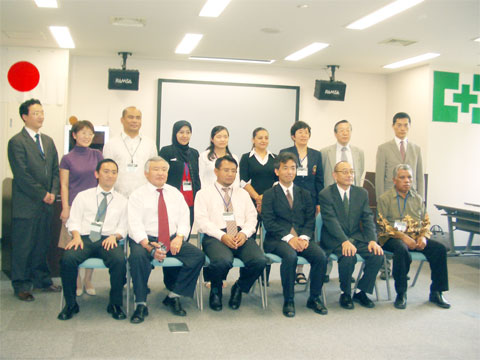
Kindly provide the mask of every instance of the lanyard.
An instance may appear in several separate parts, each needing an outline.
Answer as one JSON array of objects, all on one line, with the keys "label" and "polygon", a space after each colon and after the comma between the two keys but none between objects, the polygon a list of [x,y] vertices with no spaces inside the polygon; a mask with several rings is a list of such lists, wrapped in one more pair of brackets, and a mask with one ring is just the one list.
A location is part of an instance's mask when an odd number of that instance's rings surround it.
[{"label": "lanyard", "polygon": [[227,204],[224,197],[224,195],[223,197],[220,191],[217,187],[215,183],[214,185],[217,191],[221,197],[224,204],[225,206],[225,208],[227,211],[232,201],[233,193],[233,188],[232,191],[232,197],[231,195],[230,200]]},{"label": "lanyard", "polygon": [[186,180],[189,180],[189,168],[187,163],[185,161],[184,165],[184,169]]},{"label": "lanyard", "polygon": [[400,210],[400,201],[399,199],[400,197],[397,191],[397,204],[400,216],[400,219],[403,219],[403,215],[405,211],[407,199],[408,199],[408,192],[404,200],[403,211]]},{"label": "lanyard", "polygon": [[133,158],[137,151],[141,143],[142,139],[141,136],[139,142],[133,153],[133,155],[130,151],[126,143],[124,138],[122,137],[123,142],[125,147],[131,158],[131,162],[133,165]]},{"label": "lanyard", "polygon": [[[108,195],[111,195],[111,197],[110,201],[107,201],[107,205],[106,206],[105,211],[101,213],[96,215],[95,220],[96,221],[98,221],[98,219],[103,217],[104,212],[106,213],[107,209],[109,205],[113,200],[113,194],[110,192],[109,192],[106,197],[108,197]],[[99,194],[97,194],[96,196],[97,210],[99,207],[98,196]],[[103,197],[102,191],[100,194],[102,195]],[[103,202],[103,199],[102,200]],[[98,213],[98,210],[97,211]]]}]

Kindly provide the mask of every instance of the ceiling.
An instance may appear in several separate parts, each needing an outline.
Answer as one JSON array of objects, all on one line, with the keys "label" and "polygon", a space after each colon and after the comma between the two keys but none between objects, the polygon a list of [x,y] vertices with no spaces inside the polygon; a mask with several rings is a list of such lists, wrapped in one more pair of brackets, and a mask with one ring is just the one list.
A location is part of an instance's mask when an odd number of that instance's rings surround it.
[{"label": "ceiling", "polygon": [[[188,55],[174,54],[176,47],[186,33],[203,33],[204,37],[191,55],[200,56],[252,59],[275,59],[275,63],[261,66],[320,70],[331,64],[340,65],[340,69],[351,72],[386,74],[396,70],[382,69],[384,65],[428,52],[441,53],[439,57],[428,61],[432,66],[478,72],[480,61],[480,43],[472,40],[480,36],[480,0],[428,0],[392,18],[364,30],[348,30],[344,26],[392,1],[385,0],[233,0],[218,18],[205,18],[197,16],[206,0],[59,0],[59,9],[37,8],[33,0],[0,0],[1,41],[3,46],[20,46],[58,48],[48,29],[50,25],[68,26],[76,46],[72,51],[72,55],[103,56],[116,56],[118,51],[131,51],[134,57],[172,61],[188,61]],[[313,42],[323,42],[331,44],[326,49],[297,62],[282,60],[288,55]],[[110,18],[116,16],[143,18],[147,21],[145,27],[123,27],[110,25]],[[380,44],[390,39],[411,40],[414,44],[407,46]]]}]

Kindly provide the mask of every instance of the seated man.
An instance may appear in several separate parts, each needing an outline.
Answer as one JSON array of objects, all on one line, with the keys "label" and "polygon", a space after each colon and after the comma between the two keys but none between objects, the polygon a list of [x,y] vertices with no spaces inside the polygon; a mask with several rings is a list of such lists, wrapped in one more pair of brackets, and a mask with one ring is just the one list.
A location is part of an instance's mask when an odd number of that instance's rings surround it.
[{"label": "seated man", "polygon": [[432,284],[431,282],[429,300],[442,308],[450,308],[450,305],[441,293],[448,290],[447,252],[444,245],[429,238],[431,234],[429,230],[430,221],[421,196],[412,188],[413,174],[411,167],[407,164],[399,164],[394,168],[393,175],[394,188],[381,195],[377,204],[379,231],[379,239],[384,249],[393,253],[393,274],[397,295],[394,305],[397,309],[405,309],[407,301],[407,276],[412,259],[409,250],[422,252],[430,263]]},{"label": "seated man", "polygon": [[75,198],[72,205],[67,227],[73,238],[66,246],[61,262],[60,272],[66,305],[57,317],[61,320],[69,320],[74,314],[79,312],[79,307],[76,301],[76,282],[79,264],[91,257],[101,258],[109,269],[111,287],[109,304],[106,311],[110,313],[114,319],[121,320],[126,318],[122,308],[123,297],[122,293],[126,280],[126,265],[123,247],[118,245],[118,241],[126,236],[127,232],[126,212],[127,208],[127,199],[113,189],[118,173],[118,165],[111,159],[104,159],[97,164],[95,176],[98,180],[98,186],[81,192]]},{"label": "seated man", "polygon": [[205,260],[205,256],[200,249],[184,241],[190,230],[190,211],[180,191],[166,183],[168,175],[169,165],[163,158],[157,156],[149,159],[145,164],[144,172],[148,182],[132,192],[128,202],[128,226],[130,249],[129,263],[131,271],[136,309],[131,318],[131,323],[141,323],[148,314],[147,302],[148,281],[152,268],[151,261],[155,259],[161,262],[167,257],[175,257],[184,264],[178,271],[171,273],[175,277],[164,280],[169,293],[163,302],[175,316],[183,316],[187,315],[180,302],[180,296],[193,297],[198,277]]},{"label": "seated man", "polygon": [[215,311],[222,311],[222,282],[232,267],[234,257],[238,257],[245,263],[245,267],[240,269],[240,277],[232,287],[229,303],[230,309],[237,310],[241,304],[242,292],[248,293],[257,278],[261,275],[266,264],[266,259],[255,241],[257,218],[257,212],[246,190],[232,185],[235,181],[238,165],[234,158],[228,155],[216,160],[214,170],[217,180],[214,184],[200,190],[197,194],[194,207],[195,221],[198,231],[204,233],[203,244],[203,249],[210,260],[210,264],[208,268],[211,281],[211,288],[209,302],[210,308]]},{"label": "seated man", "polygon": [[370,209],[367,191],[360,187],[353,185],[354,171],[349,162],[341,161],[336,164],[333,174],[336,183],[329,186],[320,192],[319,198],[323,223],[321,241],[322,247],[329,253],[334,253],[338,258],[338,262],[340,286],[342,293],[340,297],[340,305],[346,309],[353,309],[354,305],[351,296],[351,277],[357,260],[356,256],[357,252],[365,261],[365,266],[362,278],[359,282],[357,291],[352,298],[366,308],[373,308],[374,304],[365,293],[373,293],[376,277],[384,259],[382,248],[378,245],[372,213]]},{"label": "seated man", "polygon": [[297,160],[295,154],[288,152],[283,152],[278,155],[275,162],[275,172],[279,179],[279,183],[264,193],[262,204],[262,215],[266,233],[264,248],[266,252],[274,253],[282,258],[281,269],[281,278],[284,299],[283,314],[288,317],[295,317],[294,295],[295,275],[298,255],[305,257],[311,265],[310,276],[311,281],[310,288],[310,296],[307,302],[307,307],[325,316],[328,312],[321,299],[321,294],[327,261],[324,251],[313,241],[315,226],[315,207],[312,201],[311,194],[306,190],[294,184]]}]

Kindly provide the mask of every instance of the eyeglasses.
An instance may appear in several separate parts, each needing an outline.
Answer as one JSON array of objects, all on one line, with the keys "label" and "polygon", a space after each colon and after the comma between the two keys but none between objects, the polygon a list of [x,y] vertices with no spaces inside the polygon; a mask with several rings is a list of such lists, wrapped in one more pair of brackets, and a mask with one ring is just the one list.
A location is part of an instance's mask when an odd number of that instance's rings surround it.
[{"label": "eyeglasses", "polygon": [[225,169],[219,169],[222,171],[228,174],[229,173],[236,174],[237,172],[237,170],[235,169],[227,169],[223,168]]},{"label": "eyeglasses", "polygon": [[43,116],[44,115],[44,111],[35,111],[30,114],[33,115],[35,117]]},{"label": "eyeglasses", "polygon": [[334,172],[341,173],[344,175],[354,175],[355,173],[355,172],[352,168],[351,170],[347,170],[337,171]]}]

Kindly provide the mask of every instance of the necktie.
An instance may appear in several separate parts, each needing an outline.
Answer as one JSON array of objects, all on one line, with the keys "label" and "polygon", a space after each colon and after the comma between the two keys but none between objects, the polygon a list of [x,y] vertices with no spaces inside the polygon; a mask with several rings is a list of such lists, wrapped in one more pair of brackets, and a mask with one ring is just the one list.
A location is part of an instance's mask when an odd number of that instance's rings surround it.
[{"label": "necktie", "polygon": [[342,147],[341,152],[341,161],[344,162],[348,162],[347,155],[346,153],[347,149],[346,147]]},{"label": "necktie", "polygon": [[404,140],[400,141],[400,153],[402,158],[402,162],[406,161],[405,160],[405,150],[404,141],[402,141]]},{"label": "necktie", "polygon": [[[291,194],[288,188],[286,191],[286,194],[287,200],[291,209],[293,208],[293,199]],[[295,230],[293,226],[291,227],[290,233],[296,237],[298,237],[298,235]]]},{"label": "necktie", "polygon": [[39,150],[43,159],[45,157],[45,155],[41,146],[40,140],[40,136],[38,133],[35,135],[36,141],[36,143]]},{"label": "necktie", "polygon": [[347,195],[346,191],[344,194],[343,203],[345,211],[346,216],[348,217],[349,213],[349,200],[347,196]]},{"label": "necktie", "polygon": [[163,193],[163,189],[156,189],[159,193],[158,206],[158,242],[162,243],[166,248],[167,253],[170,249],[170,235],[168,219],[168,215],[166,206]]},{"label": "necktie", "polygon": [[[224,203],[225,211],[233,214],[233,206],[231,202],[231,198],[229,194],[229,188],[225,187],[221,189],[225,192],[224,199]],[[238,232],[237,227],[236,221],[234,220],[227,220],[226,222],[227,234],[232,236],[236,236]]]},{"label": "necktie", "polygon": [[99,230],[91,230],[90,234],[89,236],[92,241],[97,241],[101,239],[101,231],[103,227],[103,223],[105,219],[108,204],[107,201],[107,196],[111,193],[109,192],[101,192],[104,197],[98,207],[97,212],[95,219],[96,224],[97,223],[102,223],[102,224]]}]

